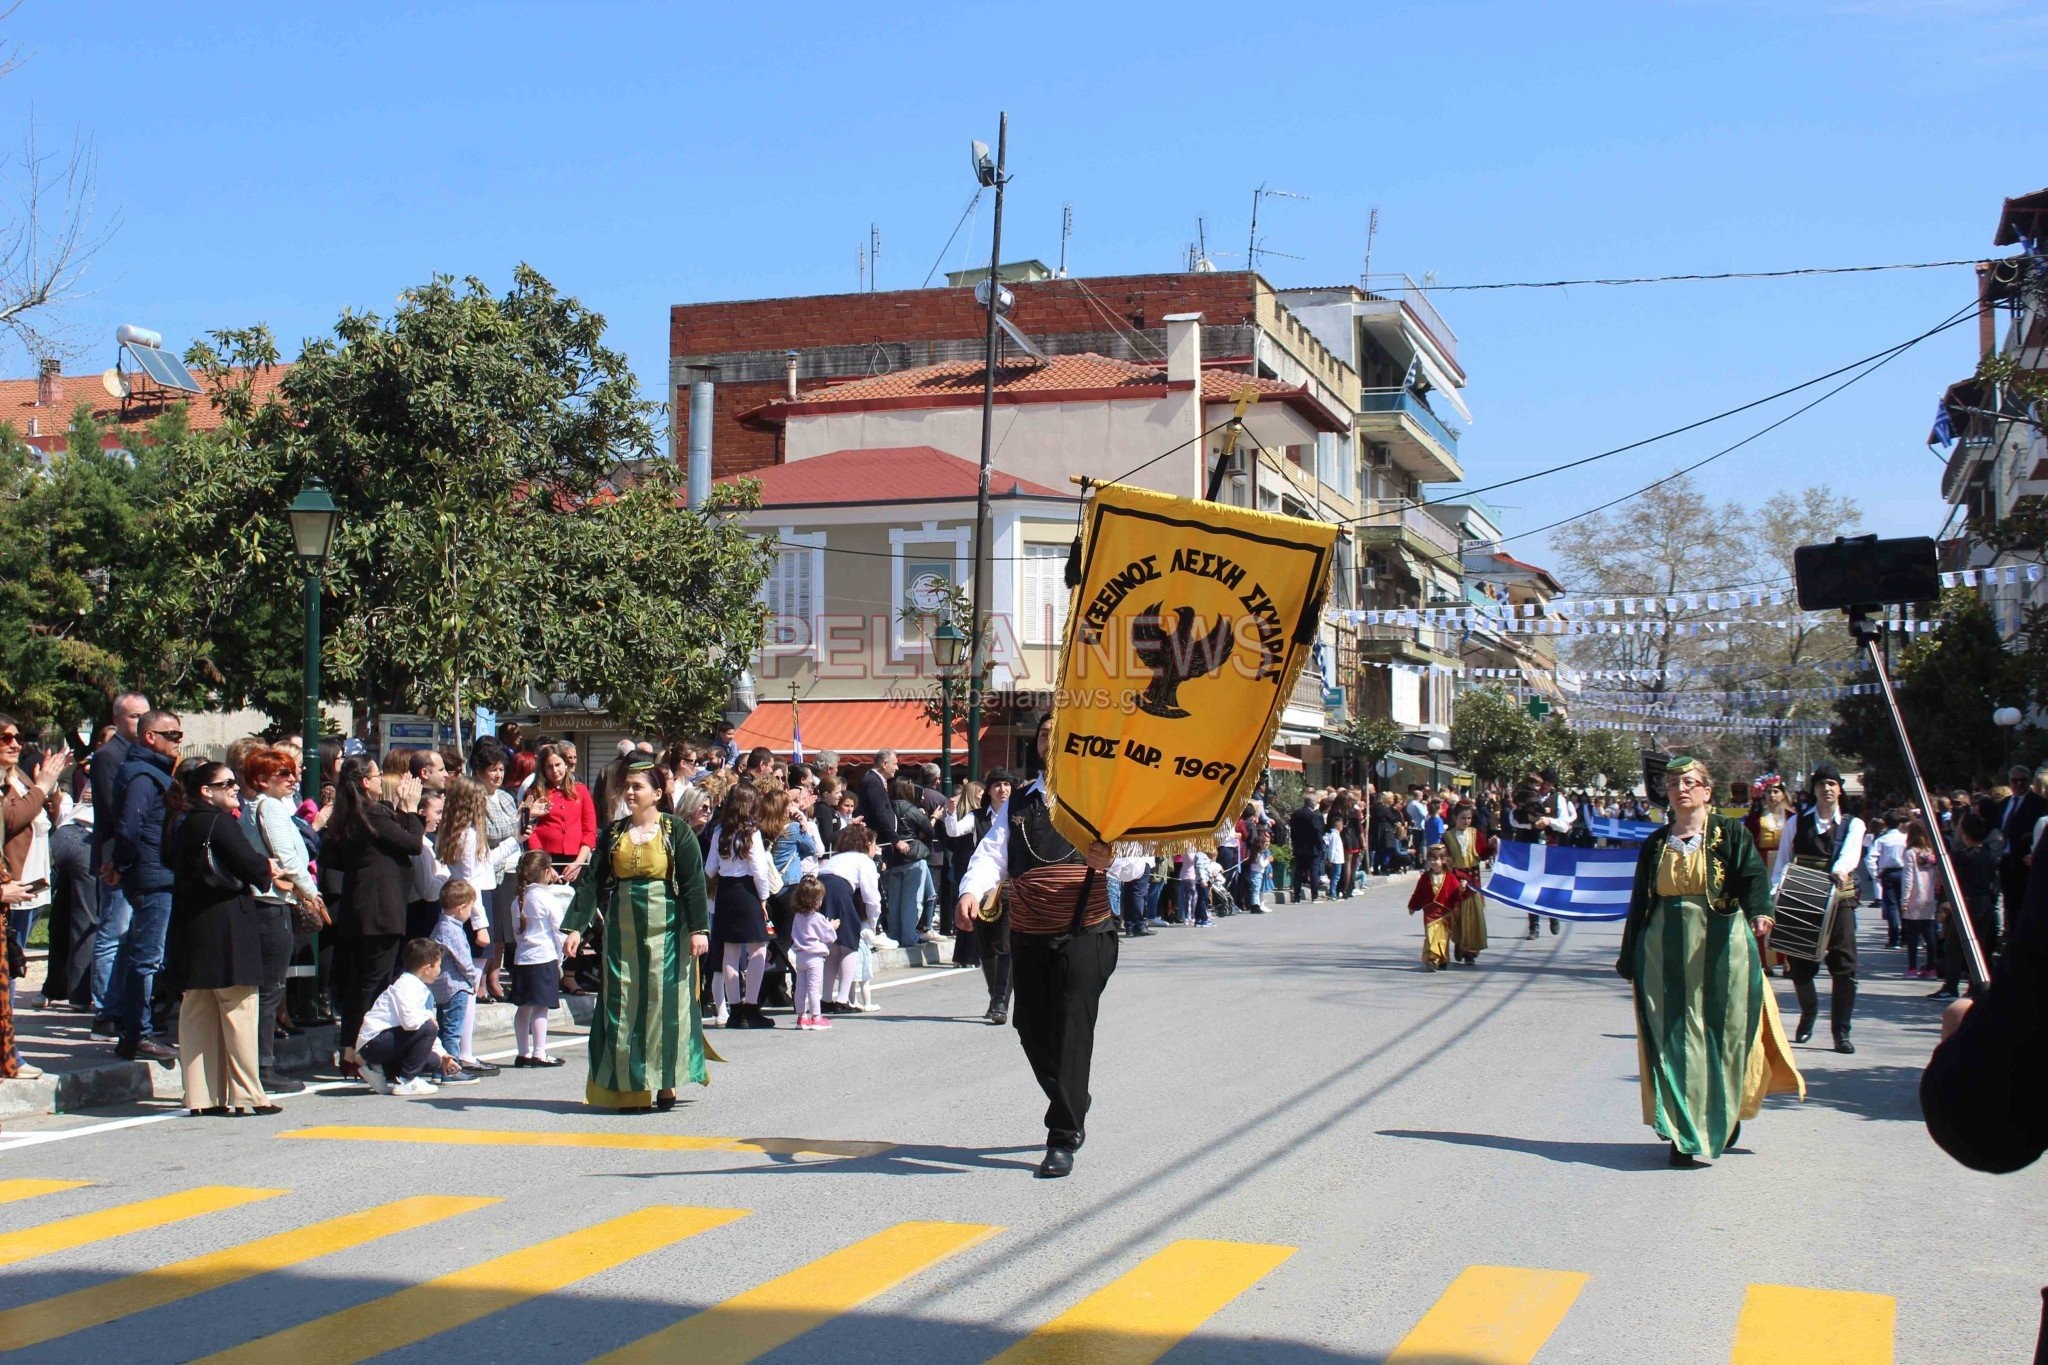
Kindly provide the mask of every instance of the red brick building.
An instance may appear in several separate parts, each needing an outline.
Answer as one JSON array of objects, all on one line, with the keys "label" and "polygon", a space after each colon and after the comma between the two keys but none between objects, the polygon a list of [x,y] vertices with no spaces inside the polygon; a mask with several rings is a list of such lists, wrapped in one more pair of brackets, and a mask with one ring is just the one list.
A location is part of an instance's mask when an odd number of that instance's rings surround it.
[{"label": "red brick building", "polygon": [[[720,478],[781,462],[778,432],[742,424],[741,415],[791,393],[914,367],[983,359],[986,316],[968,287],[675,305],[671,310],[670,395],[675,415],[672,452],[680,462],[688,442],[688,389],[695,378],[714,382],[713,474]],[[1321,387],[1333,408],[1355,407],[1357,376],[1289,314],[1263,279],[1251,272],[1205,272],[1043,280],[1010,284],[1017,300],[1009,320],[1051,355],[1089,352],[1144,364],[1164,364],[1166,316],[1201,313],[1204,363]]]}]

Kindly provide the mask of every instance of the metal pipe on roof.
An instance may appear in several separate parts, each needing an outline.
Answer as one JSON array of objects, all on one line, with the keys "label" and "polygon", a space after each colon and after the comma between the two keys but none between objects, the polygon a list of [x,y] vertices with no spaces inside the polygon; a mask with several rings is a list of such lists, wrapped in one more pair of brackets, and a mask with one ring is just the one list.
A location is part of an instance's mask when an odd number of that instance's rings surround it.
[{"label": "metal pipe on roof", "polygon": [[708,378],[692,381],[688,425],[688,461],[687,472],[688,506],[693,510],[700,509],[706,500],[712,480],[712,462],[713,384]]}]

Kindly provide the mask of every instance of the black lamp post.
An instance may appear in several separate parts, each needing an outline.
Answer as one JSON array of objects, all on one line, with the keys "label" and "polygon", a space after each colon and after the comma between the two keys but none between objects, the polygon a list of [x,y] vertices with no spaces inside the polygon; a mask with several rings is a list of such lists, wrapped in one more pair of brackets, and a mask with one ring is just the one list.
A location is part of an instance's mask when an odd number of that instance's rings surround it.
[{"label": "black lamp post", "polygon": [[942,702],[941,765],[942,791],[948,796],[952,795],[953,785],[950,761],[950,746],[952,715],[952,686],[961,666],[968,638],[949,618],[939,626],[932,639],[934,663],[939,676]]},{"label": "black lamp post", "polygon": [[318,772],[320,657],[320,577],[331,551],[334,534],[340,519],[340,510],[318,480],[309,480],[288,510],[296,554],[305,570],[304,595],[304,620],[305,624],[303,745],[300,793],[302,800],[318,796]]}]

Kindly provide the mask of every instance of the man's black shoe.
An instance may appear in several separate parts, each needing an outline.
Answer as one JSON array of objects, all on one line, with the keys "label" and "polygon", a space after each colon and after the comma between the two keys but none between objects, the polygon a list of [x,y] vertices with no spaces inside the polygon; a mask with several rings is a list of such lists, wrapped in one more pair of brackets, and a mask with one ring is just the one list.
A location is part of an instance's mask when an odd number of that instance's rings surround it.
[{"label": "man's black shoe", "polygon": [[1854,1054],[1856,1050],[1848,1035],[1836,1035],[1834,1039],[1834,1049],[1837,1053],[1846,1054]]},{"label": "man's black shoe", "polygon": [[1811,1022],[1802,1020],[1792,1040],[1797,1044],[1803,1044],[1811,1041],[1814,1026]]},{"label": "man's black shoe", "polygon": [[1044,1157],[1035,1171],[1035,1177],[1045,1179],[1062,1178],[1070,1174],[1073,1168],[1074,1156],[1072,1149],[1049,1144]]},{"label": "man's black shoe", "polygon": [[117,1056],[124,1060],[155,1060],[167,1066],[178,1061],[178,1053],[152,1040],[145,1038],[134,1044],[117,1043],[115,1050]]},{"label": "man's black shoe", "polygon": [[297,1080],[273,1073],[263,1073],[260,1077],[262,1087],[267,1095],[302,1093],[306,1088],[305,1084]]},{"label": "man's black shoe", "polygon": [[1549,921],[1549,930],[1552,935],[1557,935],[1560,931],[1559,921],[1553,919]]},{"label": "man's black shoe", "polygon": [[1926,998],[1933,999],[1957,999],[1958,991],[1944,987],[1932,993]]}]

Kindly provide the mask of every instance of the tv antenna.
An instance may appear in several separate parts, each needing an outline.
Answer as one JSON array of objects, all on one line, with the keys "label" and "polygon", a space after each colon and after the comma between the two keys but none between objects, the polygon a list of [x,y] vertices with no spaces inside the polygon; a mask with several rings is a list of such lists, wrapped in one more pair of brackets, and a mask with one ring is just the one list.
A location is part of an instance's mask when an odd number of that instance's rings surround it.
[{"label": "tv antenna", "polygon": [[1279,256],[1285,259],[1298,260],[1302,258],[1277,251],[1264,250],[1259,246],[1258,225],[1260,206],[1265,198],[1284,198],[1307,202],[1309,196],[1275,188],[1263,183],[1254,191],[1247,255],[1247,269],[1255,269],[1258,255]]},{"label": "tv antenna", "polygon": [[1370,209],[1367,239],[1365,246],[1361,275],[1361,286],[1369,291],[1371,276],[1370,263],[1379,221],[1379,210],[1376,204]]},{"label": "tv antenna", "polygon": [[1059,260],[1057,274],[1061,278],[1067,277],[1068,273],[1067,259],[1068,245],[1072,232],[1073,222],[1072,206],[1070,202],[1063,205]]}]

